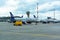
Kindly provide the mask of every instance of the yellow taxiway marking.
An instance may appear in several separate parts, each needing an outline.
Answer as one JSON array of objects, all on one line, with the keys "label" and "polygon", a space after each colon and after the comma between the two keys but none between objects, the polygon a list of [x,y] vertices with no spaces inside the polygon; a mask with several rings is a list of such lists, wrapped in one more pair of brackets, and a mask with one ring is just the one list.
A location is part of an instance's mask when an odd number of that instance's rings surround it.
[{"label": "yellow taxiway marking", "polygon": [[40,34],[30,33],[26,33],[22,32],[24,33],[14,32],[0,32],[0,33],[4,34],[8,34],[19,35],[29,36],[38,37],[44,37],[55,38],[60,38],[60,35],[56,35],[44,34]]}]

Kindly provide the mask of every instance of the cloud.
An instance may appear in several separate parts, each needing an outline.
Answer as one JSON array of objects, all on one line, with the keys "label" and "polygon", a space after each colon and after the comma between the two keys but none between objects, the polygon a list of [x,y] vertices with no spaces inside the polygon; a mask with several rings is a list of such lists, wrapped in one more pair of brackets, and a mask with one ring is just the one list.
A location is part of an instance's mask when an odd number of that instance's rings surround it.
[{"label": "cloud", "polygon": [[0,0],[0,7],[4,5],[6,0]]},{"label": "cloud", "polygon": [[[47,19],[45,18],[50,17],[54,18],[54,11],[49,11],[45,13],[39,13],[38,12],[38,16],[40,20],[43,19]],[[55,11],[55,18],[59,20],[60,20],[60,11]],[[37,17],[37,14],[35,14],[36,15]]]},{"label": "cloud", "polygon": [[[7,0],[6,2],[5,0],[5,5],[0,7],[0,16],[6,16],[10,14],[9,13],[10,11],[14,12],[14,10],[16,10],[18,6],[19,1],[15,0]],[[4,15],[4,14],[5,14],[6,15]]]},{"label": "cloud", "polygon": [[27,4],[28,3],[34,3],[38,0],[25,0]]},{"label": "cloud", "polygon": [[[37,17],[37,12],[36,14],[37,11],[36,6],[37,8],[37,4],[35,3],[39,2],[38,9],[39,7],[38,12],[39,10],[39,15],[38,13],[40,20],[42,18],[46,18],[48,16],[54,17],[53,16],[54,8],[56,12],[56,18],[60,19],[58,18],[60,15],[60,11],[59,13],[60,9],[60,1],[55,0],[55,1],[50,0],[50,2],[45,0],[6,0],[3,6],[0,7],[0,16],[9,16],[9,11],[10,11],[15,15],[19,15],[17,16],[24,15],[24,17],[26,17],[26,13],[25,15],[26,11],[30,10],[29,11],[31,12],[30,16],[33,17],[32,15],[36,15]],[[41,1],[42,3],[42,4],[40,3]],[[44,2],[45,3],[43,3],[43,2]],[[51,15],[49,15],[49,14],[50,14]]]},{"label": "cloud", "polygon": [[60,7],[60,1],[55,1],[51,2],[48,2],[38,6],[39,9],[37,9],[41,12],[47,12],[53,10],[54,12],[54,9],[57,9],[57,11]]},{"label": "cloud", "polygon": [[[22,0],[22,2],[28,4],[33,4],[37,2],[39,0]],[[20,0],[20,1],[21,1],[21,0]]]},{"label": "cloud", "polygon": [[[38,1],[37,0],[6,0],[3,6],[0,7],[0,16],[7,16],[8,15],[9,16],[9,13],[10,11],[13,12],[14,15],[16,15],[16,14],[18,15],[17,13],[20,13],[21,12],[22,13],[26,12],[27,10],[30,10],[28,9],[29,5],[31,5]],[[21,11],[19,12],[19,11]],[[21,9],[21,10],[20,10]],[[26,10],[26,11],[25,10]],[[24,11],[24,12],[23,12]]]},{"label": "cloud", "polygon": [[[54,12],[55,10],[55,14],[56,18],[55,16],[56,19],[60,19],[60,1],[55,1],[51,2],[48,2],[41,5],[38,5],[38,9],[39,14],[38,13],[39,17],[40,18],[44,19],[45,18],[50,17],[54,18]],[[37,9],[35,10],[36,12],[37,10]]]},{"label": "cloud", "polygon": [[25,12],[29,10],[34,10],[32,9],[36,7],[35,6],[38,0],[19,0],[22,2],[20,2],[18,7],[16,11],[22,11],[23,12],[24,11]]}]

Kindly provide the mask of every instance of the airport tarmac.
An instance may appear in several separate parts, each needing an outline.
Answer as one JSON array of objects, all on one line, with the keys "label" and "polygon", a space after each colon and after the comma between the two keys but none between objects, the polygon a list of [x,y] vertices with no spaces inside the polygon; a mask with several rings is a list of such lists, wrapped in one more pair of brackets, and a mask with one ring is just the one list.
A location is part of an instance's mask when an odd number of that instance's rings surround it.
[{"label": "airport tarmac", "polygon": [[46,24],[38,23],[36,26],[35,23],[34,24],[30,24],[19,26],[13,26],[13,24],[12,23],[4,22],[0,22],[0,40],[60,40],[60,23],[54,23]]}]

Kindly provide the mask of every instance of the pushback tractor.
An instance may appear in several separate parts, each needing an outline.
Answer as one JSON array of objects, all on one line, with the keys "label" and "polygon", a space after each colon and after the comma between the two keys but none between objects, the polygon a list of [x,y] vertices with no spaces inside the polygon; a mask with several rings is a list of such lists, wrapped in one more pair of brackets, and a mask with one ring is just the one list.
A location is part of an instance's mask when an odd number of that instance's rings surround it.
[{"label": "pushback tractor", "polygon": [[14,24],[14,26],[22,26],[22,21],[20,20],[21,21],[16,21]]}]

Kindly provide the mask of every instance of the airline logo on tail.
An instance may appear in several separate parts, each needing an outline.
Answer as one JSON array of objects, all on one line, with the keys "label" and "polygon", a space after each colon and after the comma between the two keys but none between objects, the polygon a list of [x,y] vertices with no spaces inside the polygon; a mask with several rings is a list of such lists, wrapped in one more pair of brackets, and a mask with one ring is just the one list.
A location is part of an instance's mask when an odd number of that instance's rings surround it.
[{"label": "airline logo on tail", "polygon": [[10,13],[11,17],[10,18],[10,22],[14,22],[15,20],[13,15],[11,11]]}]

